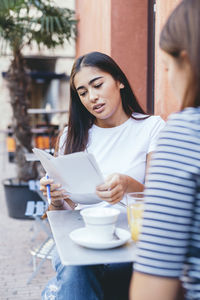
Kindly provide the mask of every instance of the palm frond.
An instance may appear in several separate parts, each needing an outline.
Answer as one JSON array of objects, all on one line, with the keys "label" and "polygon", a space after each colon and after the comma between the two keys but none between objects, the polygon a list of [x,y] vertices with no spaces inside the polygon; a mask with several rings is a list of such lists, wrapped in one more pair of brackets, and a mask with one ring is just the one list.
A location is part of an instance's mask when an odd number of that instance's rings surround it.
[{"label": "palm frond", "polygon": [[74,36],[76,25],[76,21],[74,15],[74,11],[67,8],[61,8],[55,5],[52,0],[0,0],[0,39],[6,41],[6,45],[8,42],[13,50],[17,47],[20,49],[25,45],[29,45],[33,42],[37,42],[38,48],[42,45],[48,48],[54,48],[58,45],[63,45],[65,41],[69,41]]}]

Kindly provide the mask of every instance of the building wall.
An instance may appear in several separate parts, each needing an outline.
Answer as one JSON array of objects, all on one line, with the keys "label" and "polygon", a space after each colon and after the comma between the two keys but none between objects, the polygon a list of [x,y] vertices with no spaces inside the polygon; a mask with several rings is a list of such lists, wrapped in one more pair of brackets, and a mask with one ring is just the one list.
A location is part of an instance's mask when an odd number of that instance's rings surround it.
[{"label": "building wall", "polygon": [[164,66],[162,60],[162,55],[161,51],[159,47],[159,38],[161,30],[168,17],[171,12],[181,0],[169,0],[165,1],[161,0],[156,0],[156,13],[155,36],[155,101],[154,99],[155,106],[155,114],[161,115],[165,120],[169,114],[178,110],[179,106],[176,99],[171,90],[168,84],[167,76],[167,72],[164,70]]},{"label": "building wall", "polygon": [[93,51],[98,51],[103,52],[110,55],[111,47],[111,42],[110,38],[111,34],[111,25],[110,21],[111,13],[111,0],[76,0],[76,10],[78,21],[78,34],[76,46],[76,55],[77,57],[83,54]]},{"label": "building wall", "polygon": [[[127,76],[140,103],[146,110],[147,92],[147,55],[148,15],[148,5],[149,1],[145,0],[94,0],[76,0],[76,10],[79,18],[78,33],[78,37],[76,47],[76,57],[91,51],[102,51],[112,56],[122,68]],[[154,106],[154,113],[161,115],[165,120],[170,113],[178,110],[179,106],[175,97],[168,86],[167,76],[162,61],[162,55],[159,46],[159,38],[162,27],[171,12],[181,0],[156,0],[155,29],[155,83]]]},{"label": "building wall", "polygon": [[141,105],[146,109],[147,73],[147,35],[148,1],[146,0],[140,1],[142,0],[112,0],[111,21],[111,56],[117,61],[118,61],[123,68]]},{"label": "building wall", "polygon": [[78,37],[76,47],[76,56],[82,55],[91,51],[100,51],[112,56],[124,71],[128,78],[139,101],[145,109],[146,107],[146,93],[147,71],[147,12],[148,0],[95,0],[76,0],[76,9],[79,20],[78,29]]}]

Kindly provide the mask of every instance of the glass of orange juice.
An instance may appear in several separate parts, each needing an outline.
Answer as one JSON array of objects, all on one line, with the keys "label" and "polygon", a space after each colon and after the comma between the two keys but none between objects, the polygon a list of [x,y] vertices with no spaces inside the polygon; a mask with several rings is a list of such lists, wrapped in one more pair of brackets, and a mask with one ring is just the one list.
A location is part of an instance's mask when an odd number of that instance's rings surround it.
[{"label": "glass of orange juice", "polygon": [[142,192],[136,192],[132,193],[128,193],[126,194],[127,208],[127,214],[128,222],[132,238],[135,242],[137,242],[141,228],[142,219],[144,204],[144,193]]}]

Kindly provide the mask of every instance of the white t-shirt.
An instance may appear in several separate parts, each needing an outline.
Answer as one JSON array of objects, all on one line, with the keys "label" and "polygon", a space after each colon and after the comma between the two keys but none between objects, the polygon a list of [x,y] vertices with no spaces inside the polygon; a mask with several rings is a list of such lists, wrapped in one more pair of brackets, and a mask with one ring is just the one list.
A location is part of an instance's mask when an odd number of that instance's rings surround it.
[{"label": "white t-shirt", "polygon": [[[142,120],[137,120],[130,118],[122,124],[118,126],[110,128],[104,128],[93,125],[89,131],[89,138],[86,151],[94,155],[105,179],[109,175],[116,172],[128,175],[143,184],[145,179],[146,157],[148,153],[154,151],[160,130],[165,126],[165,123],[160,116],[150,116],[149,118]],[[60,140],[59,156],[64,153],[64,143],[66,139],[67,131],[67,126]],[[134,113],[133,116],[137,118],[142,118],[146,116],[142,114]]]}]

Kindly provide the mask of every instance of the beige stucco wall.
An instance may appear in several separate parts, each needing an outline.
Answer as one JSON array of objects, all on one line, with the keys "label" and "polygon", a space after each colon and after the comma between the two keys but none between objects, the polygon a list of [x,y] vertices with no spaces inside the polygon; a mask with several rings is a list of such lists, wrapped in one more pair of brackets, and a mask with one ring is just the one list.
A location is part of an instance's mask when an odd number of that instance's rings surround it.
[{"label": "beige stucco wall", "polygon": [[171,90],[168,83],[166,70],[165,72],[164,67],[162,60],[162,55],[161,51],[159,47],[159,38],[161,30],[167,18],[171,12],[180,1],[181,0],[169,0],[165,1],[161,0],[156,0],[156,13],[155,36],[155,101],[155,114],[161,115],[165,120],[169,114],[180,109],[176,99]]}]

